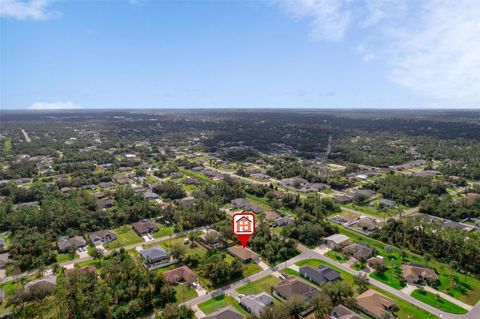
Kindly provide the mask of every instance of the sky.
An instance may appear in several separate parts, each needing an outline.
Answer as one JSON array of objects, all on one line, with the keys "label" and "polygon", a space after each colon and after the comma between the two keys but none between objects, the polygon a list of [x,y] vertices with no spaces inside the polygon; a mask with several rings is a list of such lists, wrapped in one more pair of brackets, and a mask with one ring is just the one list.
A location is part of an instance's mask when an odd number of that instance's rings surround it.
[{"label": "sky", "polygon": [[0,109],[155,108],[460,108],[480,108],[480,0],[375,1],[371,0],[281,0],[239,1],[171,0],[0,0]]}]

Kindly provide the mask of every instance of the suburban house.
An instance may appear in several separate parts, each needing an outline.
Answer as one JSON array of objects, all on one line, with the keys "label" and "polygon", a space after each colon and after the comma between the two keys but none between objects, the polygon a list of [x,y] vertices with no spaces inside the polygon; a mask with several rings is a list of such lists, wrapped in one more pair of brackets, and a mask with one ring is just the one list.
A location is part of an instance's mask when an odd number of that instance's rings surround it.
[{"label": "suburban house", "polygon": [[342,305],[338,305],[333,309],[331,315],[329,316],[333,319],[363,319],[363,318],[348,308]]},{"label": "suburban house", "polygon": [[353,223],[360,219],[360,215],[359,214],[351,213],[345,213],[347,214],[338,215],[334,216],[331,220],[334,222],[345,225],[348,225]]},{"label": "suburban house", "polygon": [[342,250],[345,255],[350,256],[358,260],[366,260],[372,256],[374,252],[374,248],[371,247],[366,244],[360,243],[353,243],[343,248],[343,250]]},{"label": "suburban house", "polygon": [[339,272],[331,268],[321,265],[317,270],[309,266],[304,266],[299,268],[299,272],[302,276],[315,283],[319,285],[329,282],[334,281],[341,279]]},{"label": "suburban house", "polygon": [[380,199],[379,200],[379,205],[382,205],[386,207],[394,207],[398,204],[394,201],[389,199],[382,198]]},{"label": "suburban house", "polygon": [[433,283],[437,281],[438,277],[434,270],[426,267],[426,266],[418,264],[404,264],[402,266],[403,276],[406,281],[410,284],[415,284],[421,282]]},{"label": "suburban house", "polygon": [[117,237],[116,233],[112,230],[99,230],[101,231],[96,231],[89,234],[89,238],[91,243],[95,246],[110,242],[116,239],[117,239]]},{"label": "suburban house", "polygon": [[277,219],[270,225],[273,227],[280,227],[288,225],[294,224],[295,221],[293,217],[288,216],[284,216]]},{"label": "suburban house", "polygon": [[251,261],[254,261],[259,259],[259,255],[254,252],[248,248],[244,248],[238,245],[237,246],[233,246],[228,248],[228,252],[235,257],[239,259],[244,263]]},{"label": "suburban house", "polygon": [[333,249],[339,249],[349,244],[349,237],[345,235],[341,234],[334,234],[330,236],[325,238],[324,239],[324,243],[328,248]]},{"label": "suburban house", "polygon": [[57,239],[57,245],[60,252],[66,252],[71,246],[75,247],[75,249],[84,248],[86,245],[86,240],[82,237],[77,235],[72,237],[62,236]]},{"label": "suburban house", "polygon": [[385,262],[382,256],[375,256],[370,258],[367,261],[367,263],[370,268],[377,269],[385,269]]},{"label": "suburban house", "polygon": [[208,229],[207,231],[198,237],[197,241],[204,246],[205,246],[210,249],[215,249],[224,247],[226,243],[225,242],[221,233],[214,229]]},{"label": "suburban house", "polygon": [[172,284],[181,282],[185,282],[190,284],[196,281],[198,279],[197,278],[195,274],[190,268],[186,266],[184,266],[165,272],[164,275],[166,282]]},{"label": "suburban house", "polygon": [[147,219],[141,221],[133,223],[132,226],[133,230],[140,236],[141,236],[158,231],[159,227],[152,221]]},{"label": "suburban house", "polygon": [[108,208],[113,206],[114,202],[114,200],[110,198],[104,198],[96,200],[97,207],[98,206],[101,210],[106,210]]},{"label": "suburban house", "polygon": [[144,192],[143,196],[145,200],[152,200],[159,199],[160,197],[159,195],[155,193],[150,191],[145,191],[147,192]]},{"label": "suburban house", "polygon": [[370,217],[363,217],[362,219],[361,217],[356,226],[360,228],[365,231],[374,231],[378,229],[379,228],[377,224],[376,220]]},{"label": "suburban house", "polygon": [[301,280],[294,278],[290,278],[280,282],[275,286],[274,291],[280,297],[288,300],[295,296],[300,296],[307,300],[309,300],[315,296],[319,291],[318,289],[308,284]]},{"label": "suburban house", "polygon": [[246,199],[244,198],[236,198],[238,199],[231,200],[231,204],[234,209],[241,209],[245,211],[251,211],[256,214],[260,213],[264,210],[259,206],[257,205],[252,203]]},{"label": "suburban house", "polygon": [[264,217],[265,221],[272,222],[277,219],[281,217],[279,214],[274,211],[268,211],[264,213]]},{"label": "suburban house", "polygon": [[227,306],[227,307],[221,309],[207,316],[203,317],[203,319],[243,319],[243,315],[236,310],[231,306]]},{"label": "suburban house", "polygon": [[357,308],[373,318],[378,319],[384,319],[396,309],[396,304],[390,299],[374,290],[369,289],[354,299]]},{"label": "suburban house", "polygon": [[246,309],[249,312],[253,314],[258,317],[265,307],[270,306],[273,302],[273,300],[271,296],[264,292],[261,293],[257,295],[253,295],[245,296],[240,298],[240,305]]},{"label": "suburban house", "polygon": [[170,254],[167,252],[162,248],[158,246],[153,246],[153,247],[141,250],[140,254],[144,261],[147,266],[154,266],[159,264],[168,262],[170,259]]},{"label": "suburban house", "polygon": [[344,204],[352,202],[354,199],[354,197],[350,195],[344,194],[336,194],[334,198],[336,202],[341,203],[339,204]]}]

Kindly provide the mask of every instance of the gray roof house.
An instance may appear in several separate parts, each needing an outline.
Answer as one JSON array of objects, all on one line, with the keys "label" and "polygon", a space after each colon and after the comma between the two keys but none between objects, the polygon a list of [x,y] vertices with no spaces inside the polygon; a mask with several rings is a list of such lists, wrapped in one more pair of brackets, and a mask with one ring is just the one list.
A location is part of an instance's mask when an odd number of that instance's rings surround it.
[{"label": "gray roof house", "polygon": [[273,300],[271,296],[264,292],[257,295],[253,295],[245,296],[240,298],[240,305],[244,307],[246,310],[255,315],[258,317],[265,307],[273,303]]},{"label": "gray roof house", "polygon": [[379,204],[384,205],[382,206],[393,207],[397,205],[398,204],[394,201],[389,199],[382,198],[379,200]]},{"label": "gray roof house", "polygon": [[64,252],[68,250],[72,245],[73,246],[77,249],[86,246],[86,240],[82,237],[77,235],[72,237],[62,236],[57,239],[57,245],[59,249],[60,252]]},{"label": "gray roof house", "polygon": [[203,319],[242,319],[243,315],[241,314],[231,306],[230,306],[223,308],[207,316],[203,317]]},{"label": "gray roof house", "polygon": [[238,208],[241,209],[254,212],[255,214],[260,213],[264,210],[259,206],[255,204],[251,203],[251,202],[244,198],[236,198],[238,199],[231,200],[231,205],[232,203],[233,208],[238,209]]},{"label": "gray roof house", "polygon": [[160,263],[169,261],[171,255],[162,248],[158,246],[153,246],[153,247],[142,250],[140,252],[141,257],[142,257],[147,265],[151,266]]},{"label": "gray roof house", "polygon": [[89,234],[89,238],[92,244],[96,246],[101,244],[110,242],[116,239],[117,237],[116,233],[112,230],[99,230],[101,231],[96,231]]},{"label": "gray roof house", "polygon": [[321,265],[318,269],[314,269],[310,266],[306,266],[300,267],[299,271],[302,276],[319,285],[329,282],[334,281],[341,279],[339,272],[335,270],[325,266]]}]

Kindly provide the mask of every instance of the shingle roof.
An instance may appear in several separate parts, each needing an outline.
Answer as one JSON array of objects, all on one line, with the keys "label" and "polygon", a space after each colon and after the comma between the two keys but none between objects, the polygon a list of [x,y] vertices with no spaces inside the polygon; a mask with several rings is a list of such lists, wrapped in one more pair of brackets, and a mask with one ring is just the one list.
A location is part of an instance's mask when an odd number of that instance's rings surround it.
[{"label": "shingle roof", "polygon": [[230,306],[223,308],[207,316],[203,317],[203,319],[242,319],[243,315],[241,314],[231,306]]}]

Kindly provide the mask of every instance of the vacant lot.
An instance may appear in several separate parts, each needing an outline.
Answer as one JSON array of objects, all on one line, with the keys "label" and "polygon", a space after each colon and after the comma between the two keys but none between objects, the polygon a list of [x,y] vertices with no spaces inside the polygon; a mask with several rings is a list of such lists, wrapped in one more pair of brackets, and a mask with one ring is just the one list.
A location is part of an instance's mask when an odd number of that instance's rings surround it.
[{"label": "vacant lot", "polygon": [[107,249],[116,249],[121,247],[130,245],[142,242],[144,240],[136,234],[133,230],[131,226],[132,225],[126,225],[118,228],[114,229],[117,235],[117,239],[109,243],[107,243],[103,246]]}]

